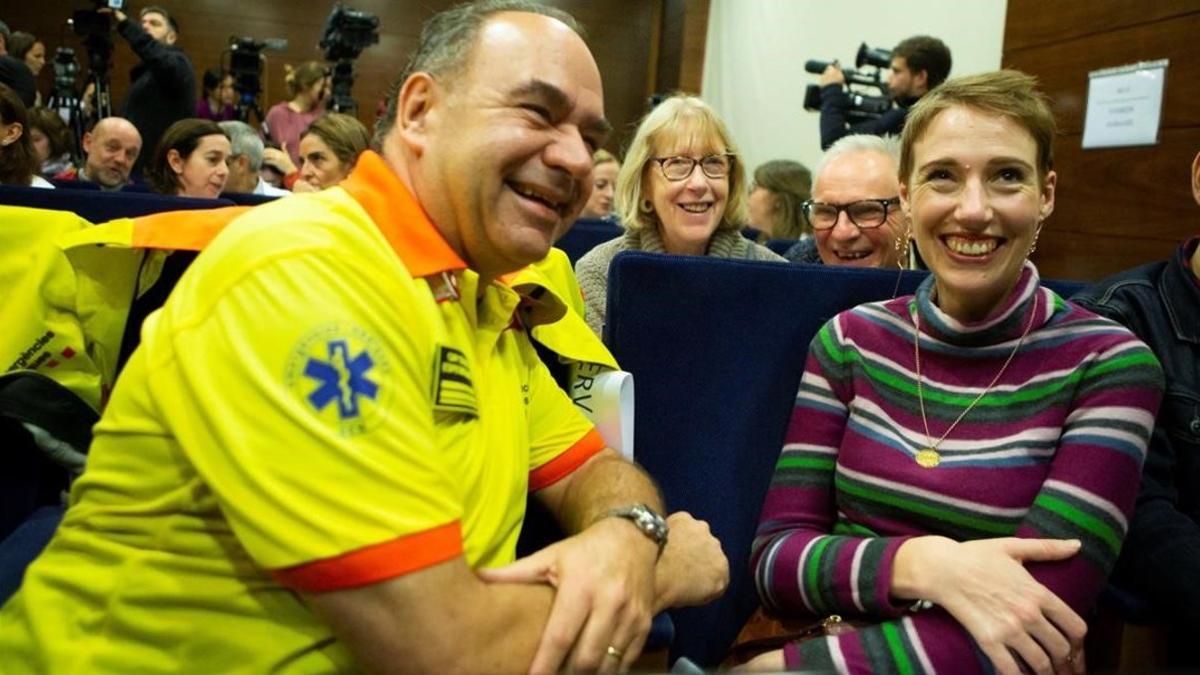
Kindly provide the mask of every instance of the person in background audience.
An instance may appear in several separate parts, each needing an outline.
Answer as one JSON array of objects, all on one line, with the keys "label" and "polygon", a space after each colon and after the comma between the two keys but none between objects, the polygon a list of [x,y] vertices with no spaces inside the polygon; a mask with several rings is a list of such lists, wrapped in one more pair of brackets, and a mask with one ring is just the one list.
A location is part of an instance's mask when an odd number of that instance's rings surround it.
[{"label": "person in background audience", "polygon": [[71,131],[56,110],[38,106],[30,110],[28,116],[28,132],[39,162],[39,174],[45,177],[50,177],[72,168],[71,146],[72,142]]},{"label": "person in background audience", "polygon": [[230,193],[246,193],[271,196],[282,196],[292,194],[287,190],[267,185],[260,175],[264,147],[262,140],[258,134],[250,125],[240,121],[232,120],[217,123],[230,139],[229,175],[223,192]]},{"label": "person in background audience", "polygon": [[[24,62],[36,80],[46,61],[46,50],[44,44],[33,35],[23,31],[17,31],[12,33],[8,43],[8,52],[11,56]],[[35,105],[40,105],[42,100],[39,91],[36,97]]]},{"label": "person in background audience", "polygon": [[142,148],[142,139],[136,128],[128,120],[118,117],[111,117],[100,120],[81,140],[85,163],[78,169],[73,167],[53,176],[57,180],[81,180],[96,183],[104,191],[118,191],[129,185],[131,173]]},{"label": "person in background audience", "polygon": [[8,185],[52,188],[54,186],[37,174],[39,163],[34,146],[28,133],[28,113],[24,104],[12,88],[4,84],[0,84],[0,184]]},{"label": "person in background audience", "polygon": [[339,113],[329,113],[312,123],[301,137],[298,148],[300,156],[299,179],[293,188],[301,191],[326,189],[344,180],[353,171],[359,156],[370,146],[370,134],[364,125],[352,116]]},{"label": "person in background audience", "polygon": [[293,163],[297,165],[301,163],[299,147],[300,138],[313,122],[325,114],[324,101],[328,92],[328,70],[321,62],[309,61],[296,68],[289,65],[285,66],[286,74],[285,79],[291,98],[271,107],[265,117],[264,124],[269,140],[288,153]]},{"label": "person in background audience", "polygon": [[785,443],[764,507],[751,558],[762,604],[774,612],[860,617],[871,623],[837,635],[795,643],[752,662],[753,668],[848,672],[1082,673],[1086,614],[1107,582],[1134,505],[1140,468],[1162,392],[1162,371],[1150,350],[1123,327],[1068,302],[1043,286],[1028,256],[1055,204],[1054,118],[1033,77],[1010,70],[953,79],[927,95],[910,112],[902,139],[900,196],[915,238],[932,273],[912,296],[863,305],[832,318],[813,339]]},{"label": "person in background audience", "polygon": [[14,58],[6,52],[5,46],[10,36],[7,26],[0,22],[0,84],[5,84],[12,88],[27,109],[34,107],[38,96],[35,79],[28,65],[21,59]]},{"label": "person in background audience", "polygon": [[[138,21],[132,21],[120,10],[100,9],[101,12],[111,12],[117,22],[117,31],[128,43],[141,62],[130,71],[131,82],[123,107],[123,116],[137,128],[145,145],[152,148],[157,146],[166,129],[179,120],[192,118],[196,109],[196,76],[191,62],[185,52],[176,45],[180,29],[177,20],[162,6],[151,5],[141,8]],[[140,156],[135,170],[139,170],[146,158]]]},{"label": "person in background audience", "polygon": [[370,140],[369,133],[364,125],[352,116],[338,113],[329,113],[314,122],[304,131],[299,144],[301,164],[298,170],[282,152],[272,153],[272,159],[285,175],[284,185],[290,185],[294,192],[309,192],[322,190],[335,185],[343,180],[350,174],[362,152],[369,148]]},{"label": "person in background audience", "polygon": [[803,204],[806,216],[813,230],[813,243],[800,242],[785,252],[784,257],[791,261],[832,265],[880,268],[903,264],[899,251],[899,235],[904,220],[899,208],[897,171],[900,145],[896,138],[865,135],[846,136],[828,149],[817,164],[811,199]]},{"label": "person in background audience", "polygon": [[219,122],[235,119],[235,110],[234,106],[236,94],[234,83],[234,78],[232,74],[215,67],[207,69],[204,73],[202,81],[203,92],[197,104],[196,117]]},{"label": "person in background audience", "polygon": [[641,121],[618,176],[616,202],[618,215],[626,235],[599,245],[579,259],[575,270],[585,299],[586,321],[598,335],[603,332],[608,269],[617,252],[628,250],[755,260],[784,261],[780,256],[742,236],[739,230],[746,221],[745,171],[737,157],[737,149],[724,123],[707,103],[696,97],[675,94],[658,105]]},{"label": "person in background audience", "polygon": [[[112,393],[63,522],[0,615],[0,673],[276,672],[507,673],[626,671],[639,655],[654,611],[709,600],[723,592],[728,564],[706,525],[680,512],[664,527],[661,499],[648,475],[610,449],[541,363],[525,328],[556,320],[566,309],[549,293],[524,297],[507,275],[542,260],[587,201],[592,152],[607,136],[600,73],[570,15],[541,3],[508,1],[460,5],[428,20],[416,54],[392,89],[380,154],[365,152],[351,177],[334,189],[282,199],[242,214],[209,245],[142,329],[142,339]],[[543,503],[573,535],[515,562],[515,546],[529,498]]]},{"label": "person in background audience", "polygon": [[581,214],[581,218],[596,219],[609,219],[613,217],[613,208],[616,179],[621,165],[613,154],[603,149],[598,149],[593,156],[592,193]]},{"label": "person in background audience", "polygon": [[[1166,391],[1149,446],[1136,508],[1114,577],[1118,584],[1149,598],[1159,619],[1169,627],[1168,667],[1191,670],[1200,667],[1200,651],[1196,647],[1196,637],[1200,632],[1200,235],[1184,242],[1170,259],[1145,265],[1101,281],[1072,298],[1076,303],[1123,324],[1149,345],[1165,368]],[[1190,167],[1193,199],[1200,205],[1200,153]]]},{"label": "person in background audience", "polygon": [[761,242],[772,239],[799,240],[809,238],[811,233],[804,214],[803,204],[811,195],[812,175],[803,164],[789,160],[773,160],[760,165],[755,171],[747,202],[750,226],[762,233]]},{"label": "person in background audience", "polygon": [[224,188],[229,172],[227,161],[230,156],[230,139],[218,125],[210,120],[190,118],[176,122],[165,131],[145,174],[153,191],[163,194],[210,199],[218,197]]}]

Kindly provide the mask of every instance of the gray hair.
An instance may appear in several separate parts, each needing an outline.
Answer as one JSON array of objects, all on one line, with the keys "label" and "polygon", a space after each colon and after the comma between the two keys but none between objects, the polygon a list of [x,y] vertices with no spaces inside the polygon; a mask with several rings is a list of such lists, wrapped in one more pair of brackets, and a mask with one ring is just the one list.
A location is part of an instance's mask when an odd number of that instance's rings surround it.
[{"label": "gray hair", "polygon": [[856,134],[843,137],[830,146],[817,163],[813,173],[814,181],[821,175],[830,162],[840,157],[861,152],[874,152],[891,158],[898,171],[901,147],[899,138],[895,136],[880,136],[864,134]]},{"label": "gray hair", "polygon": [[461,74],[467,62],[481,27],[495,14],[506,12],[521,12],[543,15],[560,21],[582,38],[586,38],[584,31],[572,15],[560,9],[529,0],[484,0],[459,5],[430,17],[423,25],[418,46],[405,67],[389,87],[386,113],[376,124],[373,145],[378,149],[382,144],[383,139],[394,125],[398,114],[398,96],[403,85],[411,75],[417,72],[425,72],[448,81]]},{"label": "gray hair", "polygon": [[10,30],[7,24],[0,20],[0,37],[7,43],[8,40],[11,34]]},{"label": "gray hair", "polygon": [[262,164],[264,149],[264,144],[257,132],[248,124],[241,121],[232,120],[219,122],[218,125],[230,139],[231,147],[231,157],[246,156],[250,159],[250,170],[258,171]]}]

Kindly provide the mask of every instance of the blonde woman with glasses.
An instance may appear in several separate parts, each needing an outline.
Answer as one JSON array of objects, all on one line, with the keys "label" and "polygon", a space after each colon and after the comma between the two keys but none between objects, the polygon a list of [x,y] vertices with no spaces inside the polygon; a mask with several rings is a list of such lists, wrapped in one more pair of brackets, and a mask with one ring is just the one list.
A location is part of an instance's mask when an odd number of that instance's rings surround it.
[{"label": "blonde woman with glasses", "polygon": [[617,178],[616,211],[626,234],[596,247],[577,262],[576,273],[585,298],[585,318],[596,334],[602,334],[606,302],[606,285],[609,266],[617,253],[625,250],[783,262],[783,258],[739,234],[747,220],[745,172],[727,128],[710,106],[698,98],[679,94],[662,102],[642,120]]}]

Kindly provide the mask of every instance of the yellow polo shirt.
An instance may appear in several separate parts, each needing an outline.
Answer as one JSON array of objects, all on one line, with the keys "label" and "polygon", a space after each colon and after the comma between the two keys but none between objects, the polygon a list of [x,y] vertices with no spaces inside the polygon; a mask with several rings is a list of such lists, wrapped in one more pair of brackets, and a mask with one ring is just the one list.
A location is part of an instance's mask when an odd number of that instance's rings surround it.
[{"label": "yellow polo shirt", "polygon": [[602,448],[600,437],[555,384],[533,350],[524,328],[559,317],[564,309],[550,297],[529,301],[501,281],[479,290],[477,277],[445,243],[412,196],[377,155],[367,153],[343,186],[258,207],[235,220],[198,257],[161,310],[145,321],[141,345],[123,372],[96,433],[87,471],[74,487],[66,517],[45,553],[30,567],[21,591],[0,611],[0,672],[325,672],[352,668],[348,654],[292,591],[319,592],[375,583],[463,555],[473,568],[511,562],[528,492],[553,484]]}]

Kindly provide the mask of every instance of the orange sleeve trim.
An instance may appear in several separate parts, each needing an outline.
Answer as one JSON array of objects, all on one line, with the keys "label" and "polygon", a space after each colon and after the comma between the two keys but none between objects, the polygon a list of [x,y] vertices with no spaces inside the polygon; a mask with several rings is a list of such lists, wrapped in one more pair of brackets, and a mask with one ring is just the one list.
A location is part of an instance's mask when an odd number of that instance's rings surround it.
[{"label": "orange sleeve trim", "polygon": [[535,492],[552,485],[573,472],[593,456],[605,448],[606,444],[598,431],[594,427],[578,441],[555,458],[530,472],[529,483],[529,492]]},{"label": "orange sleeve trim", "polygon": [[363,586],[417,571],[451,559],[461,554],[463,550],[460,521],[455,521],[434,528],[356,550],[334,557],[271,571],[274,578],[282,584],[295,590],[311,592],[333,591]]}]

